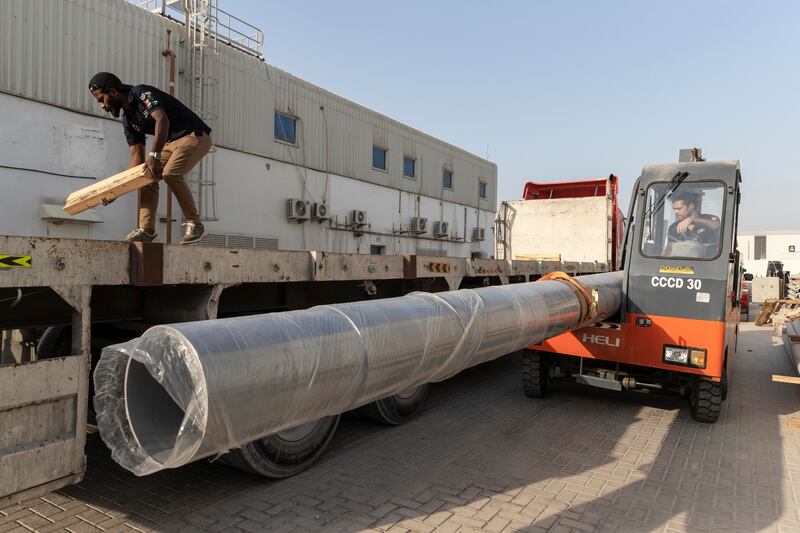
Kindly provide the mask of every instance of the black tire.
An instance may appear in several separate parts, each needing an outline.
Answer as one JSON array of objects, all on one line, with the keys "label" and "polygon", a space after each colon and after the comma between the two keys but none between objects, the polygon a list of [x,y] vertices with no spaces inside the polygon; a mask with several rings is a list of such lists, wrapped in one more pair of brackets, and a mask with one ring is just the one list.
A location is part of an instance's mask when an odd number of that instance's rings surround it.
[{"label": "black tire", "polygon": [[310,467],[322,454],[332,439],[340,419],[340,415],[321,418],[322,419],[254,441],[223,456],[220,461],[241,470],[267,478],[278,479],[289,477],[297,474]]},{"label": "black tire", "polygon": [[713,423],[717,421],[720,414],[722,402],[722,384],[700,379],[695,382],[690,393],[690,399],[691,415],[696,421],[704,423]]},{"label": "black tire", "polygon": [[46,359],[71,355],[71,326],[54,326],[46,328],[39,340],[37,345],[36,352],[38,359]]},{"label": "black tire", "polygon": [[[36,350],[37,359],[42,360],[72,355],[72,327],[67,325],[47,327],[39,339]],[[95,417],[93,400],[95,391],[95,386],[93,377],[95,368],[100,357],[102,348],[108,345],[128,340],[131,336],[126,332],[100,326],[94,326],[91,344],[90,373],[88,397],[90,401],[88,413],[90,422],[94,422]],[[94,333],[100,333],[101,337],[95,337]]]},{"label": "black tire", "polygon": [[543,398],[547,396],[548,392],[548,381],[547,354],[537,351],[527,349],[522,351],[522,374],[523,388],[526,396],[533,398]]},{"label": "black tire", "polygon": [[430,385],[424,384],[394,395],[375,401],[354,410],[356,415],[368,420],[379,423],[389,425],[400,425],[408,421],[413,418],[427,395]]}]

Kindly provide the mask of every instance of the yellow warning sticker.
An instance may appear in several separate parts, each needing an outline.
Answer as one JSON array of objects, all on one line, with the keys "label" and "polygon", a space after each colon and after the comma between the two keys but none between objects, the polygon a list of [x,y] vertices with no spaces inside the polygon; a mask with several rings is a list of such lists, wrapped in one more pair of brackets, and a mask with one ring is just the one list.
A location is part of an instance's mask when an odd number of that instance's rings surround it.
[{"label": "yellow warning sticker", "polygon": [[673,274],[686,275],[693,275],[695,271],[692,266],[674,265],[661,265],[659,269],[659,273]]},{"label": "yellow warning sticker", "polygon": [[8,255],[0,254],[0,269],[7,268],[31,268],[32,256],[12,255]]}]

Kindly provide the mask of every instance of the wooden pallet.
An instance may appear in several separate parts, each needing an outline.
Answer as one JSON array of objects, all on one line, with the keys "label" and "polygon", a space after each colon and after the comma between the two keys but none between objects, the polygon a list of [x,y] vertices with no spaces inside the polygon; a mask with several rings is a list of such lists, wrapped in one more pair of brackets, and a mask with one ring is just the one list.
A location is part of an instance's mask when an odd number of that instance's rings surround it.
[{"label": "wooden pallet", "polygon": [[769,299],[764,302],[755,321],[755,325],[760,326],[772,323],[774,317],[780,313],[784,322],[788,319],[800,318],[800,300],[790,299],[779,300]]}]

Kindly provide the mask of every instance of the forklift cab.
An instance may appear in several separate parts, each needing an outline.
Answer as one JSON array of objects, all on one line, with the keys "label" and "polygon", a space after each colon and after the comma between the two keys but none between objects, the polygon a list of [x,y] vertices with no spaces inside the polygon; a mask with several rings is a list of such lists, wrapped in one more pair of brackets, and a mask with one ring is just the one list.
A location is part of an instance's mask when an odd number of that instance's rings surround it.
[{"label": "forklift cab", "polygon": [[693,418],[705,422],[715,422],[726,394],[739,321],[740,268],[736,240],[739,199],[740,169],[738,162],[689,162],[645,166],[633,189],[621,264],[625,272],[623,305],[617,319],[596,324],[549,339],[525,352],[524,365],[540,366],[542,380],[524,385],[529,396],[539,397],[548,380],[561,376],[574,377],[581,383],[617,390],[642,389],[677,392],[689,397]]}]

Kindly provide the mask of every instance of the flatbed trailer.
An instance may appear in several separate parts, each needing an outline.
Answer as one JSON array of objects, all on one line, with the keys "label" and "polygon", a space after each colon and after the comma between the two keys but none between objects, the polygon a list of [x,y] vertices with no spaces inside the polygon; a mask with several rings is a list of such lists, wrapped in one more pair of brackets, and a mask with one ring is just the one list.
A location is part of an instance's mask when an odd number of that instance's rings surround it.
[{"label": "flatbed trailer", "polygon": [[0,427],[11,429],[0,433],[0,502],[19,501],[81,480],[85,469],[84,449],[91,390],[90,370],[102,347],[132,338],[152,325],[300,309],[322,304],[398,296],[414,291],[436,292],[461,288],[532,281],[549,272],[563,271],[573,275],[608,271],[605,263],[545,261],[510,261],[453,257],[402,256],[300,251],[276,251],[87,240],[13,236],[0,236],[0,326],[7,347],[14,329],[21,341],[16,350],[4,350],[0,373]]}]

